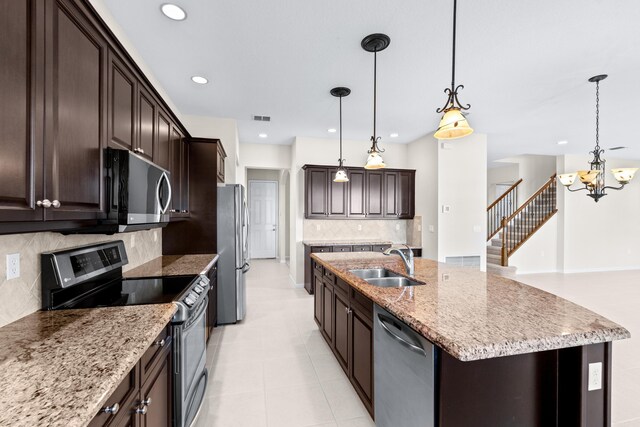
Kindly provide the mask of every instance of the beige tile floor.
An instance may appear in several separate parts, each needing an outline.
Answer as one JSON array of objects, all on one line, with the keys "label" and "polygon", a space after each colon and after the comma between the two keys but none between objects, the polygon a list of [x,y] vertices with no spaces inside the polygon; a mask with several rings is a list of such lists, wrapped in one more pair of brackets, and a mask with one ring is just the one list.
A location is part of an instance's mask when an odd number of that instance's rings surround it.
[{"label": "beige tile floor", "polygon": [[195,427],[302,427],[306,426],[337,427],[370,427],[374,424],[319,332],[313,318],[313,298],[302,289],[293,289],[290,284],[288,267],[275,261],[265,260],[252,260],[252,267],[247,276],[247,317],[241,324],[217,327],[208,347],[209,384],[204,404]]},{"label": "beige tile floor", "polygon": [[[274,261],[253,261],[247,279],[247,318],[240,324],[216,328],[208,349],[208,365],[210,376],[207,393],[196,427],[302,427],[306,426],[337,427],[370,427],[374,424],[321,336],[313,320],[313,299],[303,289],[293,289],[290,285],[287,266]],[[619,322],[631,331],[633,339],[614,343],[613,388],[613,408],[612,421],[614,427],[640,427],[640,337],[640,271],[564,275],[557,274],[521,275],[518,280],[564,297]]]}]

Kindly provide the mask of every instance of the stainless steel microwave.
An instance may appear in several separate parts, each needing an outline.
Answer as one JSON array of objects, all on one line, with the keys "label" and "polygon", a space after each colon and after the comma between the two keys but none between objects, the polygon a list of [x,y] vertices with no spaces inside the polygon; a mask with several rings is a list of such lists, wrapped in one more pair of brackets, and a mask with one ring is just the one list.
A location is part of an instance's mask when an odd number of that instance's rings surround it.
[{"label": "stainless steel microwave", "polygon": [[172,195],[170,177],[170,172],[164,169],[131,151],[107,148],[105,160],[106,169],[107,219],[103,222],[103,226],[111,224],[113,232],[122,232],[139,230],[165,226],[170,220],[170,208]]}]

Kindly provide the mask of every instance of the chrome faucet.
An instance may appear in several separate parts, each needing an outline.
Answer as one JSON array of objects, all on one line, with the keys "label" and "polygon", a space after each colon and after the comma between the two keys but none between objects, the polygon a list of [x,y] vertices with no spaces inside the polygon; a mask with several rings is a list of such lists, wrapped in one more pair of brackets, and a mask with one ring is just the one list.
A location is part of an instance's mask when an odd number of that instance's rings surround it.
[{"label": "chrome faucet", "polygon": [[412,249],[407,245],[403,245],[407,248],[409,256],[408,259],[404,254],[401,249],[397,248],[390,248],[384,251],[383,254],[388,256],[395,252],[395,253],[399,254],[401,258],[405,265],[407,272],[409,276],[414,276],[414,255]]}]

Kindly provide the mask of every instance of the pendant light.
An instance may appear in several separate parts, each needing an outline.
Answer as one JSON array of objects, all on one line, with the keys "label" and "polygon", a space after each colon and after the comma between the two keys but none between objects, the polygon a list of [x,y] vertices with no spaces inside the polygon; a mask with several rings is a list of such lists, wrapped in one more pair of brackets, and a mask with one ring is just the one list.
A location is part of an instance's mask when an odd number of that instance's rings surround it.
[{"label": "pendant light", "polygon": [[347,173],[343,165],[344,159],[343,160],[342,143],[343,145],[342,136],[342,98],[349,95],[352,91],[348,88],[344,87],[336,87],[329,92],[335,97],[339,97],[339,130],[340,152],[340,156],[338,160],[338,168],[335,175],[333,182],[348,182],[349,180]]},{"label": "pendant light", "polygon": [[368,151],[369,155],[364,169],[378,169],[385,168],[386,166],[380,154],[385,151],[378,146],[378,143],[381,138],[376,136],[377,95],[377,53],[387,48],[390,43],[390,39],[387,35],[378,33],[369,35],[362,40],[361,46],[365,51],[374,53],[374,82],[373,123],[373,134],[371,137],[371,147]]},{"label": "pendant light", "polygon": [[444,113],[442,117],[438,128],[433,137],[439,139],[455,139],[470,135],[473,131],[462,111],[470,109],[470,104],[462,105],[458,99],[458,90],[463,89],[463,85],[455,86],[455,68],[456,46],[456,28],[457,0],[453,0],[453,38],[452,61],[452,72],[451,87],[444,90],[448,97],[445,106],[436,110],[437,113]]},{"label": "pendant light", "polygon": [[[601,154],[605,151],[599,147],[599,82],[607,78],[607,75],[598,75],[589,79],[589,82],[596,82],[596,144],[593,151],[589,152],[594,156],[590,163],[590,170],[586,170],[570,173],[562,174],[558,177],[563,185],[571,192],[585,190],[589,191],[588,197],[592,197],[596,203],[602,197],[606,195],[605,190],[609,189],[616,190],[620,190],[632,180],[638,168],[622,168],[612,169],[612,173],[620,185],[619,187],[605,186],[605,159],[601,158]],[[570,188],[577,176],[585,187],[574,189]]]}]

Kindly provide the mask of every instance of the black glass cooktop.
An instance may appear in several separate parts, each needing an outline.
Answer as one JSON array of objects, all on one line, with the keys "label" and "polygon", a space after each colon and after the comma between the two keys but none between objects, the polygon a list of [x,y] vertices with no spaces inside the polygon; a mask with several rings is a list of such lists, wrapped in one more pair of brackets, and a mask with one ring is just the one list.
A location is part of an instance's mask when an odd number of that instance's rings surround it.
[{"label": "black glass cooktop", "polygon": [[128,279],[122,278],[113,280],[98,289],[68,303],[65,308],[89,308],[115,306],[135,305],[168,303],[174,301],[191,283],[198,276],[190,275],[188,276],[179,276],[148,278],[134,278]]}]

